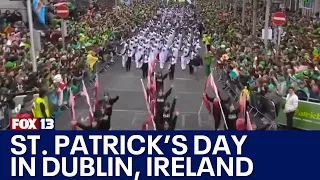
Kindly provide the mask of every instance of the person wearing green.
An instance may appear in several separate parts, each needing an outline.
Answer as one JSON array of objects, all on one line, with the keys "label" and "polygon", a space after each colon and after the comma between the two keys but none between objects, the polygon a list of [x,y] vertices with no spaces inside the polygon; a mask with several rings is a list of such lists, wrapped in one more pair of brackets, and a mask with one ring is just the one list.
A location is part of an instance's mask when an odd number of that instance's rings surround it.
[{"label": "person wearing green", "polygon": [[211,62],[212,62],[211,58],[211,54],[210,53],[206,53],[205,56],[205,76],[208,77],[211,71],[210,69],[211,67]]},{"label": "person wearing green", "polygon": [[209,34],[205,34],[207,33],[203,34],[202,40],[205,44],[208,52],[210,51],[211,47],[211,35]]},{"label": "person wearing green", "polygon": [[312,77],[313,73],[312,70],[309,69],[301,72],[299,72],[297,73],[292,76],[294,80],[299,80],[303,78],[307,79]]}]

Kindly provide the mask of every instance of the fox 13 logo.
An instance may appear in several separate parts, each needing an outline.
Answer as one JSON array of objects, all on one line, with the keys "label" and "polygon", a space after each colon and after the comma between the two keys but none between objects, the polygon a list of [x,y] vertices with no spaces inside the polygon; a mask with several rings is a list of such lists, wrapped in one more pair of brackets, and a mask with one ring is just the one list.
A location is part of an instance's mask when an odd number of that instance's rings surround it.
[{"label": "fox 13 logo", "polygon": [[10,130],[26,130],[30,131],[45,130],[54,130],[55,128],[55,119],[51,118],[10,118]]}]

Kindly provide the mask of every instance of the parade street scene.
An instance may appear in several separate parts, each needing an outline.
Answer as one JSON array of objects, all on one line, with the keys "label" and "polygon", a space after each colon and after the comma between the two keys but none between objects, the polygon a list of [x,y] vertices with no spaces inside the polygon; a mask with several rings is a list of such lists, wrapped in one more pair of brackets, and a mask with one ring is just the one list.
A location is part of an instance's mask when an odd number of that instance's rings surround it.
[{"label": "parade street scene", "polygon": [[0,26],[1,33],[0,40],[0,126],[2,130],[10,130],[10,118],[50,118],[54,120],[56,130],[142,130],[148,131],[172,130],[320,130],[320,66],[319,62],[320,38],[320,0],[168,0],[164,1],[146,0],[29,0],[25,1],[8,1],[0,2],[1,7]]}]

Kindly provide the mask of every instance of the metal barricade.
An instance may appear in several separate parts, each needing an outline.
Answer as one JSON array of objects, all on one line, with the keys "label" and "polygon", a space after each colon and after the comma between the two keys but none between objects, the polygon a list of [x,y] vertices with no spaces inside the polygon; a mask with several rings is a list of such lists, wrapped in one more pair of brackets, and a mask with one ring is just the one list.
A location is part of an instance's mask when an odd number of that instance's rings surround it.
[{"label": "metal barricade", "polygon": [[268,111],[267,112],[265,115],[269,118],[268,119],[272,120],[276,119],[277,115],[277,108],[274,102],[264,97],[262,98],[265,98],[265,104]]},{"label": "metal barricade", "polygon": [[[258,92],[252,91],[250,91],[250,97],[248,113],[253,113],[254,118],[255,117],[259,115],[265,118],[265,123],[275,120],[277,116],[277,109],[275,103]],[[216,73],[218,74],[220,82],[224,84],[225,85],[224,89],[229,92],[232,97],[234,97],[234,101],[238,99],[243,88],[243,86],[239,80],[239,79],[235,78],[231,78],[225,69],[220,68],[216,68]]]},{"label": "metal barricade", "polygon": [[103,60],[99,61],[94,64],[94,72],[97,72],[95,73],[100,74],[104,72],[107,68],[107,62]]},{"label": "metal barricade", "polygon": [[259,112],[258,107],[259,102],[258,101],[258,95],[257,97],[256,92],[250,92],[250,96],[249,107],[250,105],[249,113],[251,113],[253,111],[257,112],[254,114],[254,118],[255,117],[257,116]]},{"label": "metal barricade", "polygon": [[5,104],[4,103],[0,109],[0,130],[6,130],[9,126],[9,119],[8,110],[8,106]]}]

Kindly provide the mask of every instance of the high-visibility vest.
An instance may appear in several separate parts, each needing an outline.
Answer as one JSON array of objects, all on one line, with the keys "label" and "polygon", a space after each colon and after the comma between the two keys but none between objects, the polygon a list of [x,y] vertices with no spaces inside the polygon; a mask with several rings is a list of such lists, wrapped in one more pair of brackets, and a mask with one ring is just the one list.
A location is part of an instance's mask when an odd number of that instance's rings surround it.
[{"label": "high-visibility vest", "polygon": [[45,112],[47,117],[50,117],[50,115],[48,103],[45,101],[46,100],[40,97],[38,97],[35,99],[34,112],[35,118],[44,118],[44,116],[43,116],[41,111],[40,104],[43,103],[45,107]]},{"label": "high-visibility vest", "polygon": [[245,88],[245,89],[242,90],[240,94],[239,104],[243,103],[241,102],[242,98],[241,98],[243,95],[243,93],[246,93],[247,97],[247,101],[251,100],[250,99],[250,91],[249,90]]},{"label": "high-visibility vest", "polygon": [[202,40],[204,43],[207,37],[207,34],[203,34],[202,36]]},{"label": "high-visibility vest", "polygon": [[205,44],[208,45],[212,44],[211,43],[211,37],[209,36],[207,36],[205,40]]}]

